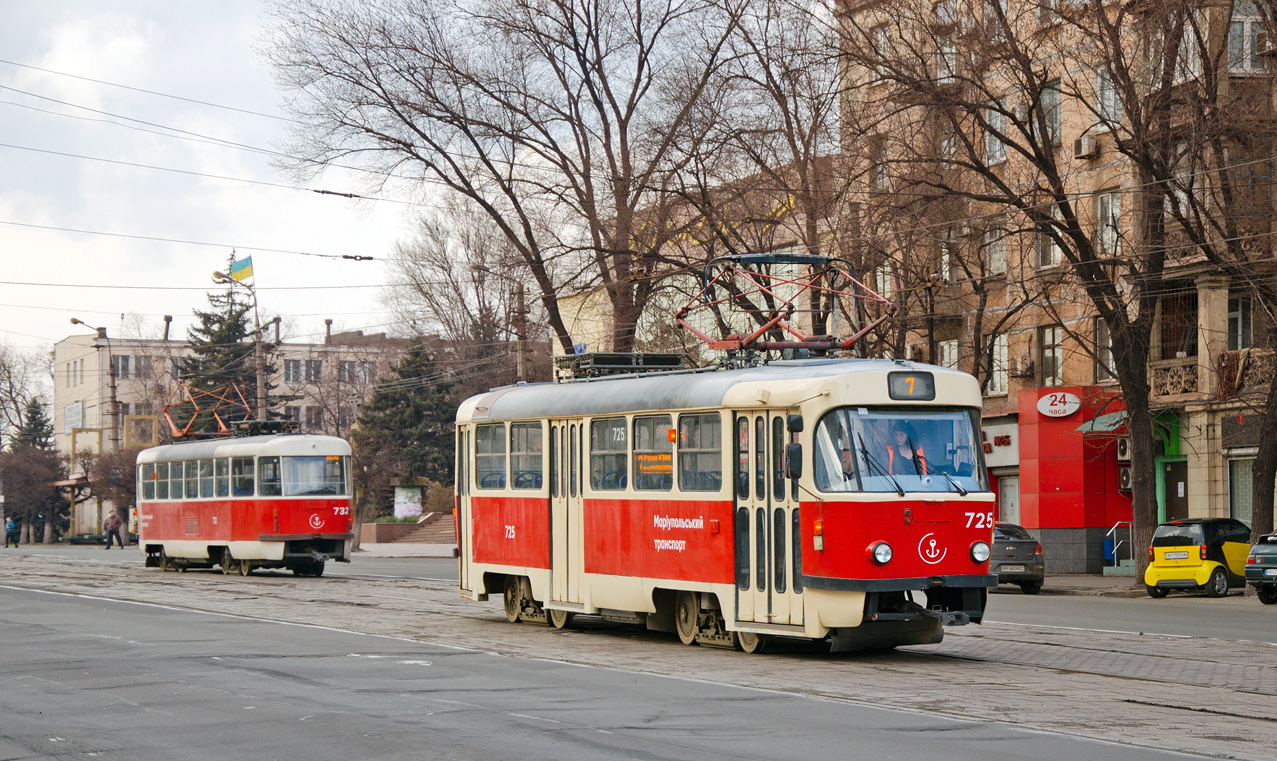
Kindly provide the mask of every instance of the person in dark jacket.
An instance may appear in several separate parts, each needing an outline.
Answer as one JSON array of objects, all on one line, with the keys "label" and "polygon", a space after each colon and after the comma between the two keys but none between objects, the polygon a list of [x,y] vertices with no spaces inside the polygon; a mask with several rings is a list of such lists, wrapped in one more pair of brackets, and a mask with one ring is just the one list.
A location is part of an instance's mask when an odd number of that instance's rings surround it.
[{"label": "person in dark jacket", "polygon": [[103,524],[106,533],[107,543],[105,549],[111,549],[113,539],[118,541],[120,548],[124,549],[124,541],[121,531],[123,523],[117,511],[113,511]]},{"label": "person in dark jacket", "polygon": [[11,517],[7,517],[4,524],[5,542],[5,548],[9,547],[11,541],[14,547],[19,547],[19,530],[17,524]]}]

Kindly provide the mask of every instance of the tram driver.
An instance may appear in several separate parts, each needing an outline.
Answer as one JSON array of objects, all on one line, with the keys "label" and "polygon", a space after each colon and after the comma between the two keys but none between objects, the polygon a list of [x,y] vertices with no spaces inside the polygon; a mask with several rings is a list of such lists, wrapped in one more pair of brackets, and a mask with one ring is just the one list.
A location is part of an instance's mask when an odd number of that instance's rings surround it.
[{"label": "tram driver", "polygon": [[887,460],[888,472],[892,475],[912,475],[921,476],[927,474],[927,464],[922,446],[917,444],[911,428],[907,423],[897,422],[893,427],[893,435],[892,444],[887,447]]}]

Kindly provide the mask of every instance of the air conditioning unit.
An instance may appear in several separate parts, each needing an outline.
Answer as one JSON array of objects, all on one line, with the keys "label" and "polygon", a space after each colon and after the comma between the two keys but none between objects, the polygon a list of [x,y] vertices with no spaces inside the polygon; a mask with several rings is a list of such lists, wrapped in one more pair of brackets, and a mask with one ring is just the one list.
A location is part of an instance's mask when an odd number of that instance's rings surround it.
[{"label": "air conditioning unit", "polygon": [[1028,377],[1032,376],[1034,372],[1034,368],[1032,359],[1026,355],[1022,355],[1010,363],[1009,374],[1013,377]]},{"label": "air conditioning unit", "polygon": [[1074,156],[1078,159],[1095,159],[1099,154],[1099,146],[1095,137],[1090,135],[1084,135],[1075,139],[1074,144]]},{"label": "air conditioning unit", "polygon": [[1130,467],[1121,467],[1119,470],[1119,491],[1130,491],[1131,489],[1132,476]]},{"label": "air conditioning unit", "polygon": [[1131,462],[1131,441],[1128,436],[1117,439],[1116,455],[1118,462]]}]

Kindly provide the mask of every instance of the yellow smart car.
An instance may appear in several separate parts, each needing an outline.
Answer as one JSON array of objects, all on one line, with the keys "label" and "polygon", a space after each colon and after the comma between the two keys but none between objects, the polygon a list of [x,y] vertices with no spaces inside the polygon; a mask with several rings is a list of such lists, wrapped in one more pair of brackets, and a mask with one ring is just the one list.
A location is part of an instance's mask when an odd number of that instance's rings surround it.
[{"label": "yellow smart car", "polygon": [[1155,598],[1165,597],[1170,590],[1205,590],[1209,597],[1222,597],[1232,588],[1244,588],[1246,560],[1250,549],[1250,529],[1238,520],[1224,518],[1180,520],[1164,523],[1156,529],[1149,551],[1149,564],[1144,577],[1147,594]]}]

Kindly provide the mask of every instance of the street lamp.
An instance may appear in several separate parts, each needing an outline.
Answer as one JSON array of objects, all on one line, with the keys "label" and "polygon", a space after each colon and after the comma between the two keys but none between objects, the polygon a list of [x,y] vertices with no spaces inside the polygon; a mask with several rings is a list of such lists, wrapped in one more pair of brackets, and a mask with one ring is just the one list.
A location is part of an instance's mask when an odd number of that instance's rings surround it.
[{"label": "street lamp", "polygon": [[113,450],[119,450],[119,442],[118,429],[119,423],[117,393],[116,373],[110,341],[105,328],[93,326],[73,316],[69,321],[74,325],[80,325],[95,330],[99,339],[105,341],[107,350],[110,405],[109,409],[110,429],[110,439]]},{"label": "street lamp", "polygon": [[256,374],[256,414],[258,419],[266,420],[266,386],[264,377],[265,361],[263,349],[262,334],[258,310],[258,302],[255,290],[251,285],[238,281],[219,271],[213,271],[213,278],[215,282],[233,286],[238,285],[245,288],[253,297]]},{"label": "street lamp", "polygon": [[516,377],[519,382],[525,382],[527,378],[526,367],[526,317],[524,285],[522,281],[500,272],[495,271],[484,265],[471,263],[469,267],[470,271],[484,273],[513,283],[516,287],[516,310],[515,321],[516,343]]}]

